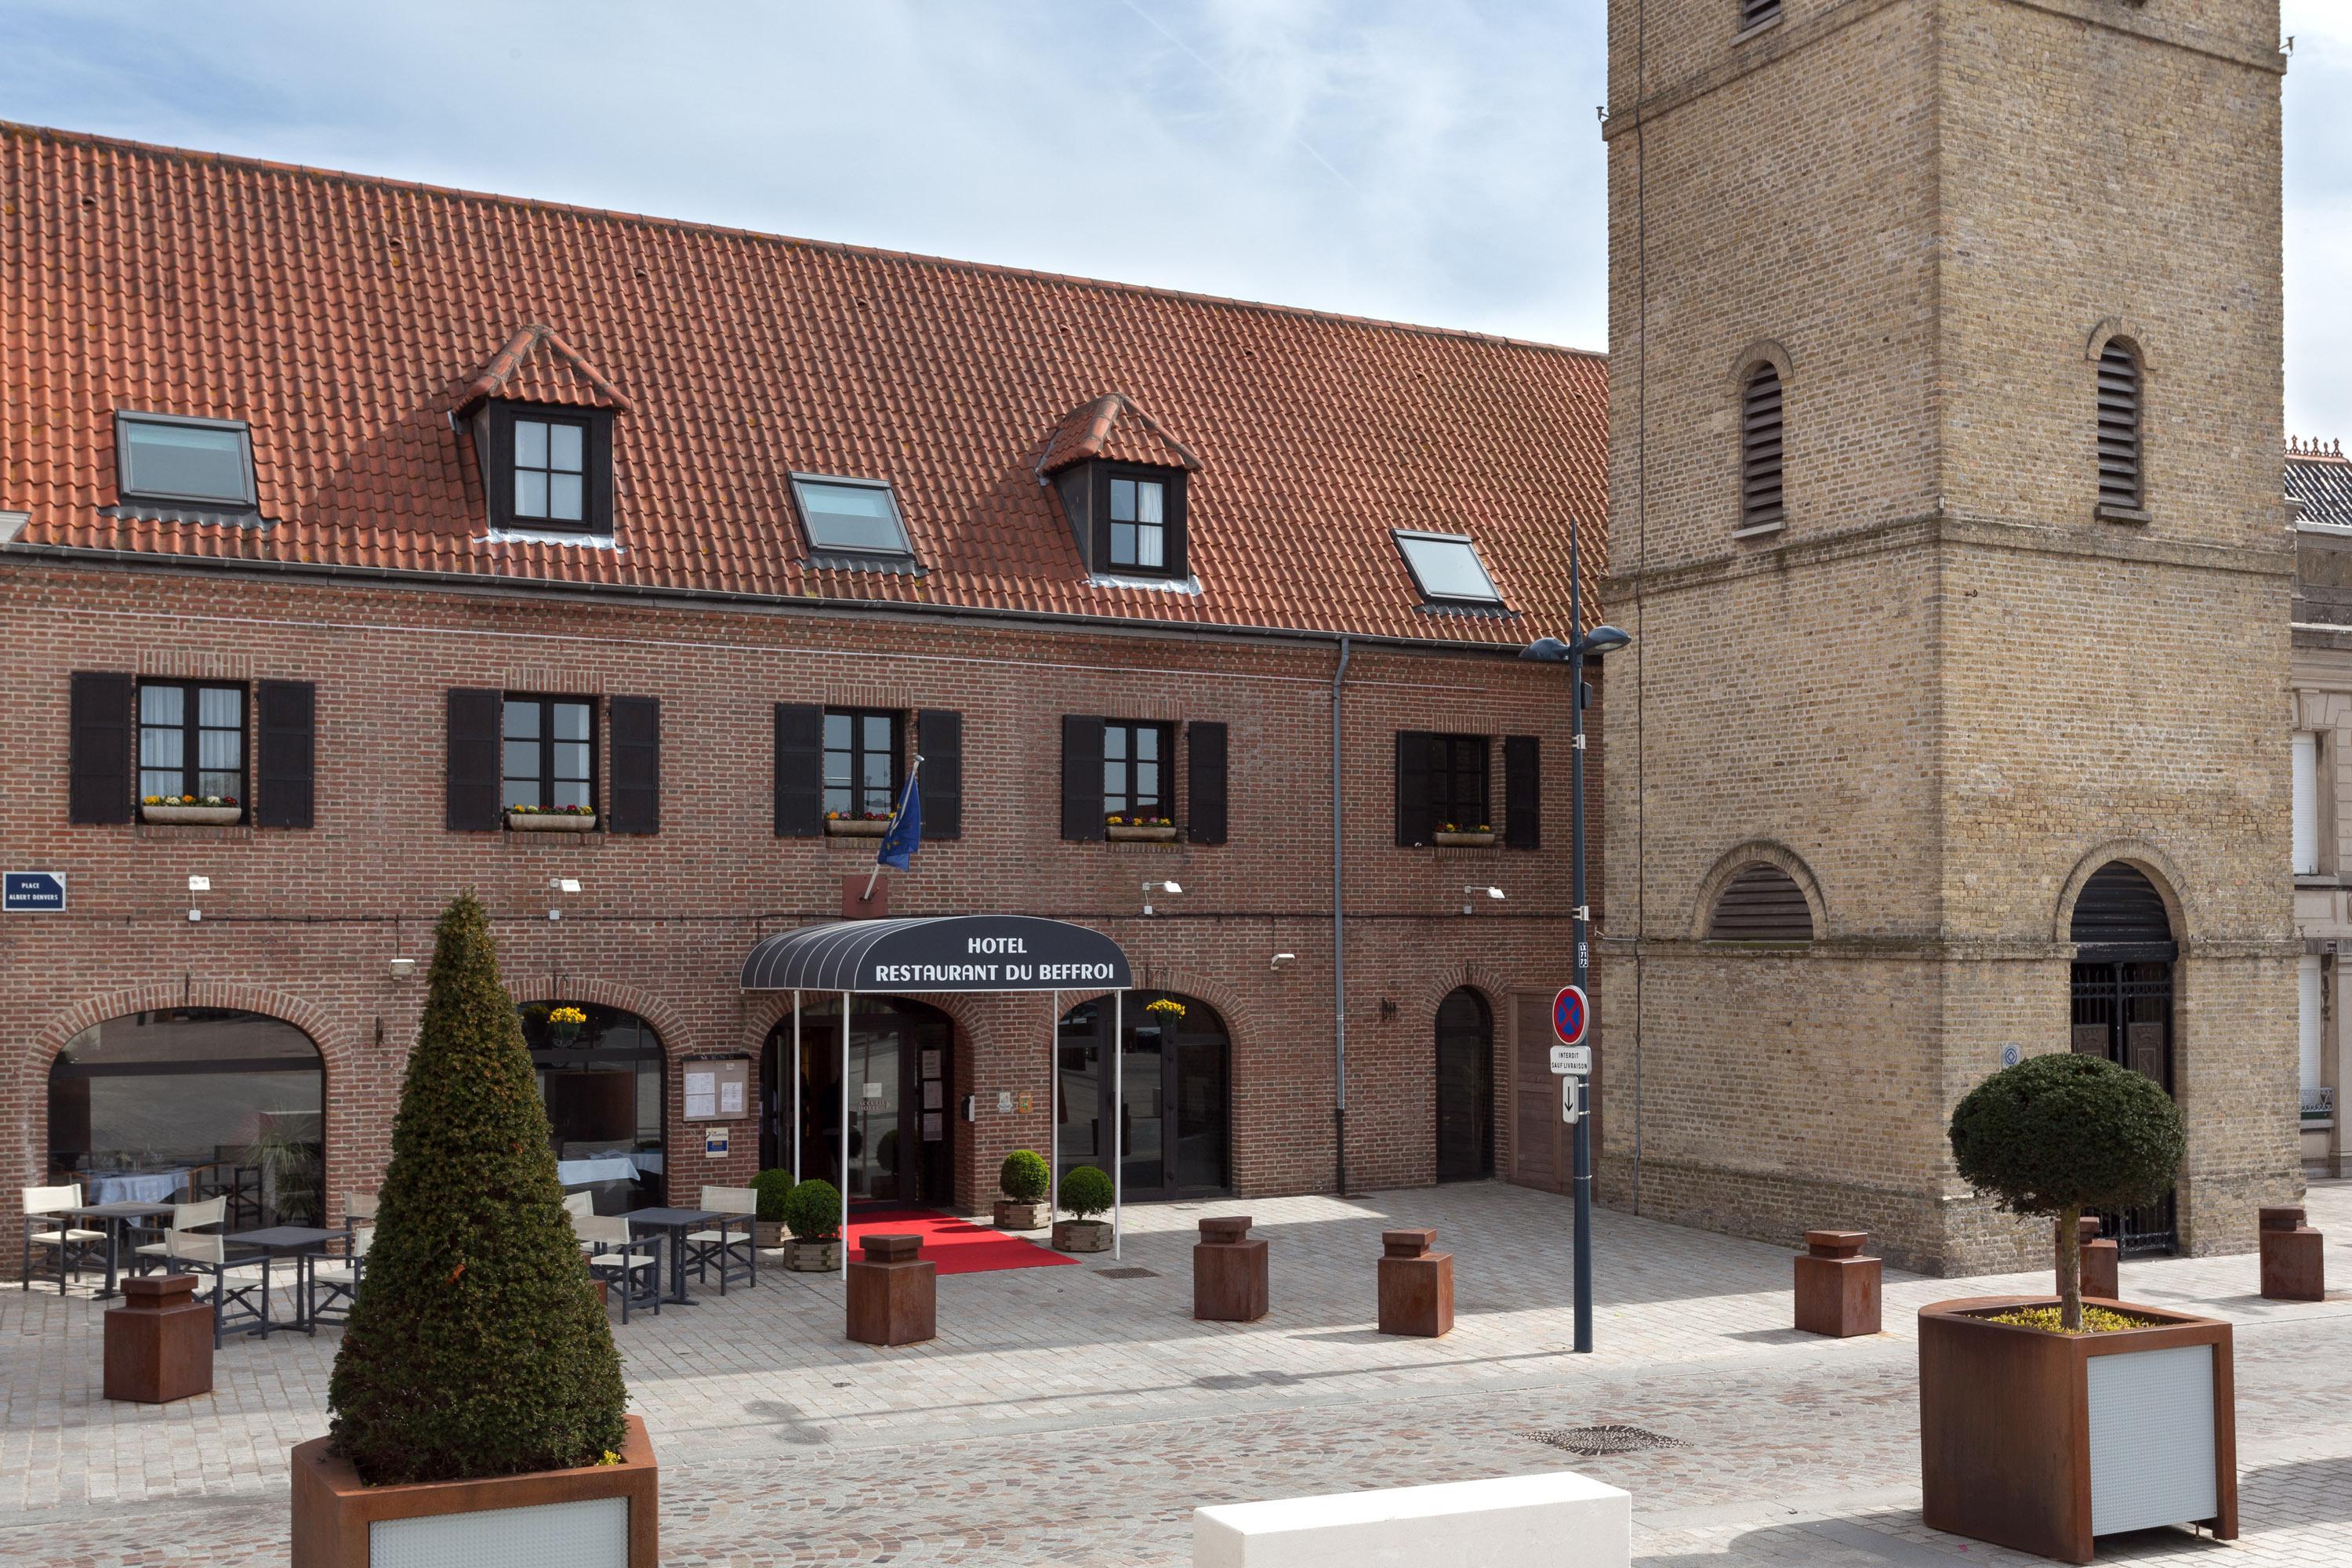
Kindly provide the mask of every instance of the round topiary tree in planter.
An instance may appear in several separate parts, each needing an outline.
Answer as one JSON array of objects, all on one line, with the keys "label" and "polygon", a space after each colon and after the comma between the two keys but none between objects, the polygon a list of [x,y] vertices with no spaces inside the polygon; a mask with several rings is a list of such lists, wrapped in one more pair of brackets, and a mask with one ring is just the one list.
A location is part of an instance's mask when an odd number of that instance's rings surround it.
[{"label": "round topiary tree in planter", "polygon": [[2159,1084],[2103,1058],[2055,1052],[2033,1058],[1993,1075],[1963,1099],[1953,1115],[1948,1135],[1960,1175],[2011,1213],[2055,1218],[2058,1223],[2061,1329],[2071,1333],[2083,1329],[2078,1219],[2086,1212],[2119,1210],[2156,1200],[2170,1188],[2185,1150],[2185,1134],[2179,1109]]},{"label": "round topiary tree in planter", "polygon": [[783,1246],[785,1241],[784,1210],[786,1201],[796,1184],[793,1173],[781,1169],[771,1169],[757,1173],[751,1184],[758,1199],[755,1214],[755,1245],[761,1249],[773,1249]]},{"label": "round topiary tree in planter", "polygon": [[651,1547],[654,1467],[642,1423],[627,1415],[620,1360],[564,1210],[547,1120],[513,1001],[500,983],[485,912],[470,896],[458,898],[439,920],[427,998],[404,1076],[363,1284],[353,1303],[330,1381],[331,1436],[296,1449],[294,1563],[326,1563],[350,1532],[394,1517],[404,1490],[451,1480],[496,1481],[482,1509],[499,1509],[623,1494],[646,1516],[629,1531],[629,1562]]},{"label": "round topiary tree in planter", "polygon": [[1109,1176],[1093,1166],[1078,1166],[1068,1173],[1061,1181],[1059,1195],[1060,1205],[1075,1217],[1067,1220],[1055,1220],[1051,1233],[1054,1247],[1070,1252],[1097,1252],[1110,1249],[1113,1237],[1112,1224],[1095,1217],[1111,1209],[1115,1202],[1115,1191]]},{"label": "round topiary tree in planter", "polygon": [[1050,1172],[1045,1159],[1034,1152],[1024,1149],[1008,1153],[1000,1169],[1000,1187],[1003,1196],[994,1204],[993,1223],[998,1229],[1029,1231],[1043,1227],[1047,1220],[1045,1201],[1050,1190]]},{"label": "round topiary tree in planter", "polygon": [[816,1177],[797,1183],[782,1204],[782,1221],[792,1236],[785,1247],[785,1267],[799,1272],[833,1272],[840,1268],[842,1202],[838,1190],[826,1181]]}]

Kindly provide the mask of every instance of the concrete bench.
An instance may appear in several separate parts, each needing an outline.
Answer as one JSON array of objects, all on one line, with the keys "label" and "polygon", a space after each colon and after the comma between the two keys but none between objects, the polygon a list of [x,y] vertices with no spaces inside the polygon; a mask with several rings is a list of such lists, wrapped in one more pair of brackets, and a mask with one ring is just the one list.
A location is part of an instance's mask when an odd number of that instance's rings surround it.
[{"label": "concrete bench", "polygon": [[1571,1472],[1553,1473],[1203,1508],[1194,1510],[1193,1568],[1627,1568],[1630,1563],[1630,1493]]}]

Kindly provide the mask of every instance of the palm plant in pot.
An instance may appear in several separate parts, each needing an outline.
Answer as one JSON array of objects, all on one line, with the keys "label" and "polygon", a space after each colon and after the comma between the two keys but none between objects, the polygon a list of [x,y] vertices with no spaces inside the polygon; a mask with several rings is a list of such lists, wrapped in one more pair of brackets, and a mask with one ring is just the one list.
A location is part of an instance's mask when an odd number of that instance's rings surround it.
[{"label": "palm plant in pot", "polygon": [[[404,1551],[458,1562],[499,1553],[506,1510],[533,1508],[545,1534],[572,1534],[609,1561],[653,1568],[657,1557],[656,1468],[642,1419],[627,1415],[620,1361],[563,1207],[547,1120],[514,1004],[501,983],[483,908],[463,896],[440,918],[427,998],[402,1091],[364,1281],[353,1302],[329,1385],[330,1436],[298,1446],[292,1456],[292,1559],[295,1568],[327,1568]],[[466,1483],[453,1506],[451,1482]]]},{"label": "palm plant in pot", "polygon": [[793,1173],[782,1169],[770,1169],[757,1173],[751,1184],[758,1199],[755,1214],[755,1245],[761,1249],[772,1249],[782,1247],[786,1242],[785,1205],[796,1184]]},{"label": "palm plant in pot", "polygon": [[1930,1526],[2077,1563],[2090,1561],[2095,1535],[2180,1522],[2206,1523],[2223,1540],[2237,1533],[2231,1329],[2227,1322],[2124,1301],[2084,1301],[2081,1290],[2079,1217],[2158,1201],[2173,1184],[2186,1146],[2180,1112],[2159,1084],[2103,1058],[2058,1051],[1997,1072],[1962,1099],[1948,1134],[1958,1173],[2005,1211],[2058,1221],[2059,1295],[1951,1300],[1921,1309],[1919,1350],[1924,1514]]},{"label": "palm plant in pot", "polygon": [[791,1236],[784,1247],[786,1268],[801,1272],[833,1272],[840,1268],[842,1202],[838,1190],[828,1181],[818,1178],[798,1182],[782,1203],[782,1220]]},{"label": "palm plant in pot", "polygon": [[1032,1231],[1044,1227],[1047,1222],[1046,1201],[1050,1188],[1050,1173],[1045,1159],[1034,1151],[1018,1149],[1007,1155],[1000,1169],[1000,1187],[1003,1195],[994,1203],[993,1225],[1003,1230]]},{"label": "palm plant in pot", "polygon": [[1093,1166],[1078,1166],[1068,1173],[1060,1184],[1059,1203],[1074,1217],[1055,1220],[1052,1228],[1052,1242],[1055,1249],[1071,1252],[1097,1252],[1108,1250],[1112,1242],[1112,1224],[1096,1217],[1112,1208],[1116,1197],[1110,1177]]}]

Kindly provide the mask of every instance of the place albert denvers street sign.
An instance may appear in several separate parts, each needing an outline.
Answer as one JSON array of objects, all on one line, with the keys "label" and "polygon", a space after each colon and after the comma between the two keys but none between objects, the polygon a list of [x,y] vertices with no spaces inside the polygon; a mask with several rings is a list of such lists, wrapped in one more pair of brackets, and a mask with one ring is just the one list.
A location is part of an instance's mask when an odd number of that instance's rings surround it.
[{"label": "place albert denvers street sign", "polygon": [[5,898],[0,900],[0,906],[7,912],[51,912],[63,910],[67,905],[66,875],[60,872],[40,871],[9,871],[5,873]]}]

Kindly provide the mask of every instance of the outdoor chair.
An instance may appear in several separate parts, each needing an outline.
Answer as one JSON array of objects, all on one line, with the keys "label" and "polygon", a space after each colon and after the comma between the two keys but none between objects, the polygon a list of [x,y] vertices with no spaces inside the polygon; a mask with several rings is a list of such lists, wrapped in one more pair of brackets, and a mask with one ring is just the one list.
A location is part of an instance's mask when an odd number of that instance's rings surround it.
[{"label": "outdoor chair", "polygon": [[234,1324],[268,1322],[267,1273],[262,1262],[232,1261],[227,1255],[228,1243],[222,1236],[173,1231],[166,1238],[166,1266],[173,1271],[193,1274],[202,1281],[194,1298],[213,1308],[215,1350],[221,1348],[226,1329]]},{"label": "outdoor chair", "polygon": [[378,1194],[373,1191],[362,1192],[348,1192],[343,1195],[344,1225],[348,1231],[360,1222],[373,1222],[378,1215]]},{"label": "outdoor chair", "polygon": [[168,1225],[159,1231],[142,1226],[142,1234],[154,1234],[156,1240],[137,1244],[132,1249],[134,1271],[142,1275],[166,1262],[171,1232],[196,1232],[225,1223],[228,1201],[223,1196],[197,1202],[173,1204]]},{"label": "outdoor chair", "polygon": [[573,1225],[575,1234],[583,1253],[593,1249],[593,1245],[585,1238],[585,1233],[581,1230],[580,1222],[584,1218],[593,1217],[594,1214],[593,1195],[586,1192],[568,1194],[562,1199],[563,1211]]},{"label": "outdoor chair", "polygon": [[228,1222],[240,1229],[260,1226],[264,1215],[262,1173],[259,1168],[222,1162],[194,1168],[190,1173],[189,1196],[192,1200],[220,1196],[228,1200]]},{"label": "outdoor chair", "polygon": [[709,1269],[716,1268],[719,1292],[723,1297],[730,1281],[738,1279],[756,1288],[757,1257],[753,1223],[757,1207],[757,1193],[751,1188],[705,1185],[701,1190],[700,1208],[723,1215],[715,1228],[692,1231],[685,1236],[685,1261],[699,1282],[707,1282]]},{"label": "outdoor chair", "polygon": [[648,1306],[658,1316],[661,1304],[661,1271],[660,1239],[657,1236],[634,1237],[625,1216],[591,1215],[572,1217],[576,1234],[591,1247],[587,1264],[591,1277],[607,1281],[609,1295],[618,1297],[623,1324],[628,1323],[632,1306]]},{"label": "outdoor chair", "polygon": [[79,1183],[63,1185],[25,1188],[22,1192],[24,1225],[20,1263],[20,1289],[28,1290],[35,1248],[44,1248],[45,1262],[53,1257],[59,1292],[64,1294],[69,1268],[77,1275],[82,1264],[94,1259],[102,1267],[107,1232],[82,1228],[60,1219],[56,1229],[37,1229],[37,1223],[82,1205],[82,1190]]},{"label": "outdoor chair", "polygon": [[352,1231],[344,1258],[323,1258],[312,1264],[310,1315],[315,1322],[347,1322],[364,1271],[365,1260],[375,1233],[373,1226],[361,1226]]}]

